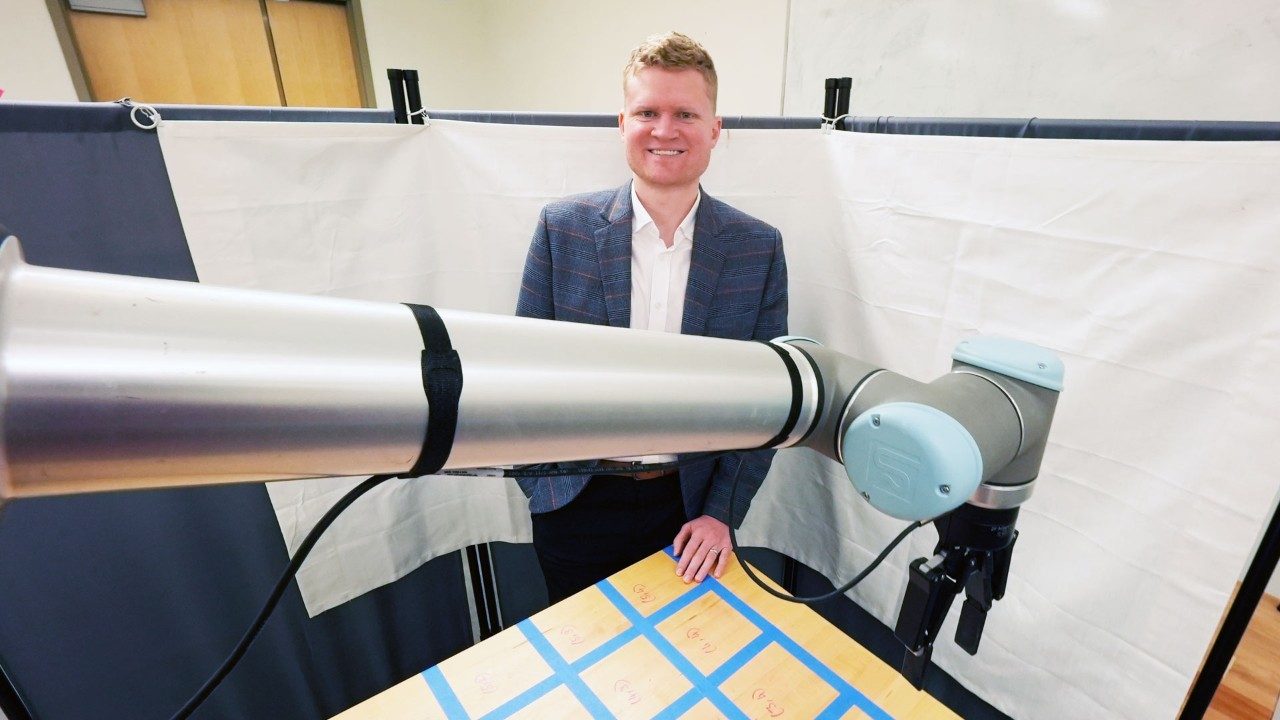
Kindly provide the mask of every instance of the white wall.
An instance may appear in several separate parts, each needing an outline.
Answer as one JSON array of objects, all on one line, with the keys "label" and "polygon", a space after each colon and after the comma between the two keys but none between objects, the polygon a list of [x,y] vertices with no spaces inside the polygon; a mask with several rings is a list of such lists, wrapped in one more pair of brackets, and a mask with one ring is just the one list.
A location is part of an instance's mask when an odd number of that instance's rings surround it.
[{"label": "white wall", "polygon": [[619,0],[538,0],[364,0],[360,3],[379,108],[391,107],[385,74],[387,67],[417,68],[420,72],[424,106],[441,109],[617,113],[621,102],[621,69],[630,50],[649,34],[675,29],[703,42],[715,60],[720,77],[719,112],[731,115],[777,115],[781,111],[788,0],[741,0],[732,4],[707,0],[653,0],[643,6]]},{"label": "white wall", "polygon": [[377,107],[390,110],[392,103],[386,72],[388,68],[415,69],[419,70],[421,91],[426,106],[452,109],[478,108],[488,92],[489,63],[482,25],[484,2],[468,0],[357,0],[358,15],[363,23]]},{"label": "white wall", "polygon": [[45,0],[0,0],[0,26],[3,30],[3,39],[0,43],[0,88],[5,91],[0,100],[73,102],[78,99],[67,64],[57,37]]},{"label": "white wall", "polygon": [[787,114],[810,114],[819,111],[824,77],[853,77],[852,112],[858,115],[1009,117],[1280,120],[1280,92],[1275,81],[1280,67],[1280,4],[1272,0],[1236,0],[1222,5],[1193,0],[895,0],[792,0],[786,91]]},{"label": "white wall", "polygon": [[[386,67],[418,68],[426,105],[442,109],[615,112],[619,102],[619,70],[628,50],[647,34],[676,28],[706,43],[721,70],[721,113],[814,115],[821,110],[822,80],[830,76],[854,77],[853,112],[860,115],[1280,120],[1280,96],[1273,77],[1280,66],[1280,4],[1270,0],[1239,0],[1221,7],[1190,0],[972,0],[743,0],[732,4],[707,0],[656,0],[643,7],[617,0],[355,0],[364,24],[378,107],[390,108]],[[77,97],[44,0],[0,0],[0,24],[7,38],[0,45],[0,84],[6,100],[74,101]]]}]

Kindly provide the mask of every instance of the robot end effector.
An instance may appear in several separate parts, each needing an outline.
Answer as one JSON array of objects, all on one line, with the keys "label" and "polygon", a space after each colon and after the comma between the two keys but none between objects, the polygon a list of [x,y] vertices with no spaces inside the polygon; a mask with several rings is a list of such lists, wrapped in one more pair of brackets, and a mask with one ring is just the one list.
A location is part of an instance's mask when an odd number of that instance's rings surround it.
[{"label": "robot end effector", "polygon": [[815,367],[822,368],[826,396],[845,398],[817,426],[806,443],[842,463],[861,496],[880,511],[909,521],[933,519],[940,536],[932,557],[914,560],[895,632],[906,648],[901,673],[921,688],[935,640],[954,598],[963,589],[965,596],[955,641],[970,654],[976,654],[988,610],[1004,595],[1016,533],[1015,526],[1019,506],[1029,497],[1040,468],[1064,372],[1061,360],[1043,348],[1007,339],[979,337],[962,341],[954,351],[952,371],[927,385],[793,339],[817,360]]}]

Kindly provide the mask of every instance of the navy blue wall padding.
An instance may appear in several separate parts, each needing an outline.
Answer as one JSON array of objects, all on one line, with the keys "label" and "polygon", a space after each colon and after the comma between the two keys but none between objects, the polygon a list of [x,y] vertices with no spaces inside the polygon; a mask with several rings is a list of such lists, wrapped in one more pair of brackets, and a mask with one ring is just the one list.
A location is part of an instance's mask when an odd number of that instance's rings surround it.
[{"label": "navy blue wall padding", "polygon": [[[841,129],[867,133],[1077,139],[1216,141],[1280,140],[1280,122],[1050,119],[1030,118],[995,119],[975,118],[918,118],[882,116],[845,118],[840,121]],[[468,111],[427,111],[432,118],[504,124],[603,127],[617,127],[617,116],[609,114],[531,113]],[[818,117],[724,116],[725,129],[817,129],[821,123]]]},{"label": "navy blue wall padding", "polygon": [[531,543],[518,544],[502,542],[489,543],[493,558],[494,575],[499,579],[496,590],[500,611],[500,620],[503,626],[509,627],[549,606],[544,578]]},{"label": "navy blue wall padding", "polygon": [[[225,658],[259,608],[288,559],[278,525],[261,484],[18,500],[6,507],[0,522],[0,647],[7,670],[35,717],[47,720],[82,718],[167,718],[184,703]],[[297,591],[292,588],[242,661],[194,718],[326,718],[469,646],[471,637],[458,552],[430,562],[403,579],[309,620]]]},{"label": "navy blue wall padding", "polygon": [[530,125],[597,127],[617,127],[617,116],[602,114],[542,113],[495,112],[473,111],[448,111],[427,109],[426,113],[431,119],[455,120],[484,123]]},{"label": "navy blue wall padding", "polygon": [[[611,114],[536,113],[428,110],[428,116],[435,119],[501,124],[595,127],[617,128],[619,116]],[[817,129],[821,122],[815,117],[728,116],[723,118],[723,127],[727,129],[751,128],[756,129]]]},{"label": "navy blue wall padding", "polygon": [[[185,702],[226,657],[256,613],[288,560],[285,546],[263,485],[245,485],[14,500],[0,511],[0,664],[34,716],[43,720],[90,718],[167,718]],[[33,264],[182,280],[196,279],[154,132],[134,128],[125,109],[109,104],[46,106],[0,102],[0,221],[21,239],[26,256]],[[309,719],[329,716],[469,646],[472,638],[459,553],[436,559],[401,580],[309,620],[296,589],[291,588],[255,645],[195,717]],[[0,693],[11,720],[24,716]]]},{"label": "navy blue wall padding", "polygon": [[90,106],[0,103],[0,221],[21,240],[26,259],[32,264],[179,280],[196,279],[155,133],[135,129],[125,109],[111,104]]},{"label": "navy blue wall padding", "polygon": [[723,116],[724,129],[817,129],[822,125],[818,117],[779,117],[757,116]]},{"label": "navy blue wall padding", "polygon": [[335,122],[358,123],[395,123],[392,111],[369,109],[284,108],[278,107],[220,106],[176,105],[155,105],[156,109],[165,120],[211,120],[228,121],[237,120],[263,122]]},{"label": "navy blue wall padding", "polygon": [[840,121],[842,129],[870,133],[896,134],[1067,139],[1198,141],[1280,141],[1280,122],[1152,120],[1111,120],[1018,118],[1006,119],[984,118],[921,118],[882,116],[878,117],[850,117]]}]

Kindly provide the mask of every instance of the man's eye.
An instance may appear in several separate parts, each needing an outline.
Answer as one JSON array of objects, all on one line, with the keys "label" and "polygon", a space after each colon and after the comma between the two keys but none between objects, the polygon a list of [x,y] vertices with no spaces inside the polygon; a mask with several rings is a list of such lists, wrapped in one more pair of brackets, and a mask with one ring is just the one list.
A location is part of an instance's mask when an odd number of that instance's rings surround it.
[{"label": "man's eye", "polygon": [[655,116],[655,113],[652,111],[641,111],[637,114],[641,117],[646,118],[651,118]]},{"label": "man's eye", "polygon": [[689,112],[683,112],[679,114],[680,119],[686,120],[690,120],[694,118],[694,114]]}]

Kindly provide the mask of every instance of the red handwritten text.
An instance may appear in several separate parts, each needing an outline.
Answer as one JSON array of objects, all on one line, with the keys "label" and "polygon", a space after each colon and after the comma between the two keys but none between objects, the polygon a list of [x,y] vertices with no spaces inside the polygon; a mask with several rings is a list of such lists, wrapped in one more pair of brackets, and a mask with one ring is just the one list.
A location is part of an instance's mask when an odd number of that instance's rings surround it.
[{"label": "red handwritten text", "polygon": [[495,692],[498,686],[497,679],[490,673],[486,671],[482,671],[473,678],[475,682],[483,694],[489,694]]},{"label": "red handwritten text", "polygon": [[641,603],[648,603],[653,601],[656,597],[648,589],[645,585],[638,583],[633,586],[632,591],[633,593]]},{"label": "red handwritten text", "polygon": [[580,634],[574,626],[570,625],[566,625],[561,627],[559,631],[561,636],[563,636],[567,638],[570,645],[578,645],[584,642],[585,638]]},{"label": "red handwritten text", "polygon": [[773,699],[768,694],[763,688],[757,688],[751,695],[752,699],[757,701],[763,705],[765,710],[770,717],[779,717],[785,713],[785,709]]},{"label": "red handwritten text", "polygon": [[615,692],[622,696],[629,705],[634,705],[640,702],[641,698],[639,691],[632,686],[628,680],[621,679],[615,682],[614,687]]},{"label": "red handwritten text", "polygon": [[717,648],[715,644],[703,636],[700,628],[693,627],[686,630],[686,637],[694,642],[700,651],[705,654],[714,653]]}]

